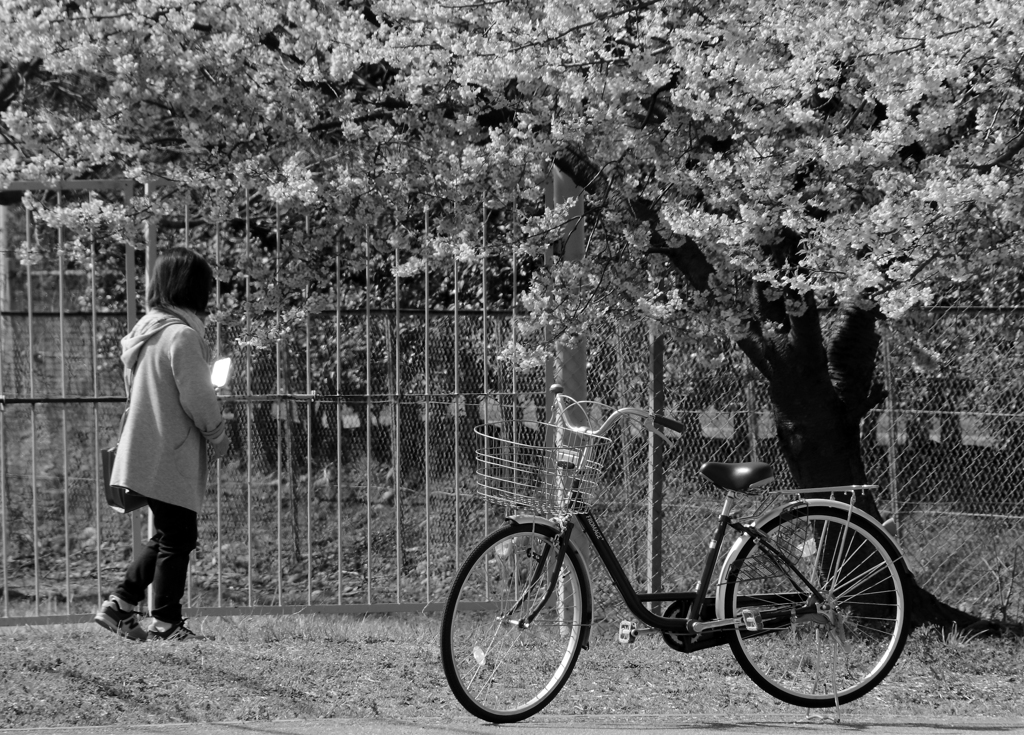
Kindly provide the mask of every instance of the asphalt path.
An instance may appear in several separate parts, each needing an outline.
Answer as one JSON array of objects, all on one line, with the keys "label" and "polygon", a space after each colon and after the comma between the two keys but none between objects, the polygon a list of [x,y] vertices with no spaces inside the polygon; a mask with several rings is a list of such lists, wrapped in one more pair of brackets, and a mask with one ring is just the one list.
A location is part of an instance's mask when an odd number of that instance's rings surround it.
[{"label": "asphalt path", "polygon": [[704,715],[558,716],[539,715],[524,722],[508,725],[494,726],[469,717],[447,718],[425,717],[395,718],[345,718],[254,722],[184,723],[154,725],[0,729],[1,734],[75,735],[295,735],[495,735],[499,730],[507,735],[552,735],[564,733],[575,735],[637,735],[644,733],[683,735],[812,735],[820,733],[843,733],[877,735],[954,735],[962,733],[984,735],[1024,735],[1024,716],[1023,712],[1020,718],[920,717],[851,718],[837,722],[823,719],[796,720],[792,718],[762,716],[754,714],[717,717]]}]

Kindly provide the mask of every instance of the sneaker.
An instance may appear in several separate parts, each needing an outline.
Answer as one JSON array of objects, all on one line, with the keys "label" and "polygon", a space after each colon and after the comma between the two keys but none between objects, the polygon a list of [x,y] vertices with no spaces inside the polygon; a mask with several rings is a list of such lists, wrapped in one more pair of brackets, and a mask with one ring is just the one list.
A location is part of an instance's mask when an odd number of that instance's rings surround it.
[{"label": "sneaker", "polygon": [[[168,624],[154,619],[150,625],[148,631],[148,637],[152,639],[173,641],[196,640],[203,638],[195,633],[185,626],[185,621],[182,620],[172,624]],[[161,629],[167,625],[171,626],[165,630]]]},{"label": "sneaker", "polygon": [[139,624],[139,614],[137,610],[124,611],[112,597],[102,603],[100,610],[94,618],[94,622],[106,629],[130,640],[145,641],[149,633]]}]

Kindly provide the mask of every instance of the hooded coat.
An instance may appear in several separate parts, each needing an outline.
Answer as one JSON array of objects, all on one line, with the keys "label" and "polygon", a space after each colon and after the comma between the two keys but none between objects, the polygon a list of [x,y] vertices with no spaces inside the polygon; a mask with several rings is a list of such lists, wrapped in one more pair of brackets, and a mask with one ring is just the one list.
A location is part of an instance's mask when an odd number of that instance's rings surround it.
[{"label": "hooded coat", "polygon": [[186,321],[203,325],[196,315],[188,314],[184,318],[153,309],[139,320],[131,332],[121,340],[126,389],[129,397],[128,409],[112,469],[111,484],[128,488],[147,497],[200,512],[207,481],[207,440],[222,446],[227,442],[226,427],[210,376],[210,350],[200,332]]}]

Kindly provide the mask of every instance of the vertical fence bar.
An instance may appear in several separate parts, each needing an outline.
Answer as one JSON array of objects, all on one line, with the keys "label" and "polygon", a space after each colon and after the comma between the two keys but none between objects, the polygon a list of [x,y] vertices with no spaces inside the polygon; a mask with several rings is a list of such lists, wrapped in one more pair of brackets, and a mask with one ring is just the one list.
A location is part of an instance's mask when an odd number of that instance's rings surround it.
[{"label": "vertical fence bar", "polygon": [[341,488],[343,442],[342,431],[343,427],[341,393],[342,362],[341,357],[341,301],[340,297],[341,283],[341,244],[340,240],[336,243],[335,258],[335,390],[336,397],[335,402],[335,451],[336,518],[337,526],[337,554],[338,586],[337,603],[342,605],[344,585],[342,581],[343,559],[343,541],[342,486]]},{"label": "vertical fence bar", "polygon": [[[648,530],[648,552],[647,577],[649,593],[660,592],[662,585],[662,575],[664,467],[664,441],[654,433],[649,433],[649,453],[648,470],[649,485],[647,522]],[[660,415],[664,409],[664,336],[656,335],[651,331],[649,338],[649,366],[650,384],[648,400],[651,412]],[[652,602],[652,610],[657,612],[660,604]]]},{"label": "vertical fence bar", "polygon": [[[38,521],[37,452],[36,434],[37,430],[37,415],[35,400],[30,403],[30,485],[32,516],[32,528],[35,612],[38,617],[40,611],[40,575]],[[27,316],[28,324],[28,355],[35,356],[34,312],[32,278],[32,263],[28,260],[26,267]],[[35,360],[30,357],[28,367],[29,399],[35,399]],[[26,233],[26,245],[31,248],[31,211],[25,211]]]},{"label": "vertical fence bar", "polygon": [[[482,367],[483,413],[482,419],[486,427],[485,436],[490,437],[490,429],[492,418],[489,414],[492,407],[491,387],[489,378],[490,370],[489,336],[488,325],[487,273],[488,255],[488,245],[486,195],[481,199],[481,215],[482,219],[481,234],[481,311]],[[490,531],[489,525],[490,511],[489,501],[485,498],[483,502],[484,526],[484,534],[487,535]],[[495,419],[500,420],[500,416]]]},{"label": "vertical fence bar", "polygon": [[370,292],[371,287],[370,240],[369,226],[364,231],[365,277],[366,290],[364,306],[365,310],[364,326],[365,340],[365,392],[366,396],[365,415],[366,469],[365,473],[366,491],[365,509],[366,523],[366,603],[372,605],[372,519],[371,496],[372,448],[371,421],[373,416],[371,405],[372,396],[371,339]]},{"label": "vertical fence bar", "polygon": [[456,256],[453,260],[453,286],[454,290],[453,301],[454,314],[453,321],[453,346],[454,436],[453,486],[455,510],[454,551],[455,569],[459,569],[461,565],[460,555],[461,523],[461,503],[460,462],[461,438],[460,434],[461,424],[461,414],[464,405],[460,382],[459,337],[460,318],[459,273],[458,260]]},{"label": "vertical fence bar", "polygon": [[[222,607],[223,603],[222,575],[223,561],[223,508],[222,479],[221,475],[222,465],[221,460],[219,456],[215,460],[216,527],[216,551],[215,555],[217,567],[216,578],[217,594],[216,592],[217,607]],[[221,299],[221,283],[220,279],[221,257],[221,221],[215,222],[214,244],[214,257],[217,274],[215,278],[214,289],[215,306],[219,311]],[[215,327],[215,354],[218,358],[222,357],[222,332],[221,323],[218,318]]]},{"label": "vertical fence bar", "polygon": [[[312,516],[312,484],[313,480],[312,461],[312,440],[314,411],[311,354],[311,323],[308,305],[310,301],[310,288],[307,284],[305,291],[305,299],[307,306],[305,310],[305,392],[307,397],[306,402],[306,537],[307,577],[307,604],[312,604],[312,537],[313,533]],[[304,221],[304,227],[307,243],[310,233],[310,224],[308,213]]]},{"label": "vertical fence bar", "polygon": [[895,402],[895,388],[891,358],[890,332],[887,328],[882,334],[884,381],[887,392],[885,407],[889,423],[889,434],[887,446],[887,457],[890,479],[890,499],[891,517],[895,520],[898,537],[900,529],[899,504],[899,485],[897,455],[896,450],[899,435]]},{"label": "vertical fence bar", "polygon": [[[3,616],[9,617],[9,590],[7,549],[9,516],[7,498],[8,494],[6,432],[6,406],[0,402],[0,575]],[[0,309],[4,312],[10,310],[9,274],[8,207],[0,204]],[[6,393],[4,364],[6,360],[7,320],[6,315],[0,315],[0,394]]]},{"label": "vertical fence bar", "polygon": [[[70,615],[72,598],[70,556],[71,552],[70,529],[70,493],[68,451],[68,428],[67,403],[62,401],[61,408],[62,442],[62,472],[63,494],[65,566],[65,613]],[[66,349],[65,336],[65,269],[66,263],[64,249],[65,232],[63,225],[59,225],[57,230],[58,246],[58,315],[61,394],[62,399],[67,399]],[[57,189],[57,208],[63,207],[62,191]]]},{"label": "vertical fence bar", "polygon": [[283,396],[286,390],[284,383],[285,376],[282,370],[282,362],[283,356],[281,330],[283,291],[281,279],[281,249],[280,204],[275,209],[275,288],[277,292],[275,312],[275,326],[276,330],[275,347],[275,414],[277,462],[276,492],[277,500],[277,581],[276,598],[279,604],[284,604],[283,591],[283,477],[284,467],[282,453],[282,434],[287,431],[291,405],[286,403]]},{"label": "vertical fence bar", "polygon": [[[126,298],[128,314],[127,328],[130,333],[137,320],[137,309],[135,247],[130,240],[126,245]],[[149,276],[154,264],[158,232],[156,217],[151,216],[146,219],[144,227],[146,261],[145,266],[147,276],[144,280],[144,290],[149,288]],[[142,549],[142,514],[132,513],[130,522],[134,558],[138,558]],[[130,204],[133,188],[131,182],[126,182],[122,194],[126,207]],[[148,201],[152,198],[156,188],[154,183],[148,181],[144,187],[144,195]],[[151,511],[147,509],[144,513],[149,531],[153,533],[153,521]],[[148,609],[152,610],[153,601],[152,586],[147,591],[146,599]]]},{"label": "vertical fence bar", "polygon": [[[512,283],[511,298],[511,312],[510,341],[514,348],[517,347],[517,340],[518,268],[518,259],[515,245],[518,232],[518,187],[514,193],[513,203],[511,237],[511,279]],[[519,394],[518,381],[518,370],[513,366],[511,374],[511,387],[513,398],[513,419],[521,419],[512,421],[512,432],[513,452],[517,452],[520,439],[519,431],[525,417],[518,414],[520,404],[525,410],[525,405]],[[518,461],[518,457],[513,457],[513,468]],[[518,476],[513,480],[518,483]],[[512,470],[517,474],[517,470]]]},{"label": "vertical fence bar", "polygon": [[[395,510],[395,522],[396,602],[402,602],[402,586],[401,582],[403,553],[402,512],[403,499],[401,489],[401,405],[402,401],[401,372],[401,322],[399,277],[394,275],[394,298],[395,320],[393,373],[394,387],[391,398],[392,404],[392,454],[393,476],[393,498]],[[394,254],[394,265],[396,272],[399,266],[399,250],[396,242]]]},{"label": "vertical fence bar", "polygon": [[745,383],[744,389],[746,408],[746,420],[750,451],[749,456],[750,461],[759,462],[759,444],[757,432],[758,422],[758,410],[755,393],[754,384],[754,376],[751,376]]},{"label": "vertical fence bar", "polygon": [[[625,355],[627,347],[624,343],[622,328],[617,323],[614,327],[615,387],[615,394],[610,402],[612,406],[620,406],[633,405],[626,382],[627,377],[633,372],[627,364]],[[645,522],[645,532],[643,538],[644,548],[639,548],[640,540],[639,535],[633,535],[629,549],[629,560],[635,574],[640,575],[640,560],[643,559],[645,584],[649,585],[649,560],[650,554]],[[631,459],[631,451],[627,441],[619,441],[618,446],[619,462],[622,468],[622,486],[614,489],[617,497],[629,497],[628,479],[635,459]],[[648,441],[654,435],[648,434]],[[649,486],[648,498],[651,495]]]},{"label": "vertical fence bar", "polygon": [[[186,188],[184,198],[184,238],[183,245],[187,248],[191,246],[190,234],[190,195]],[[193,564],[189,564],[186,569],[187,578],[186,591],[186,607],[192,607],[192,592],[194,580],[193,569]],[[155,527],[152,514],[150,512],[150,531],[151,535],[155,531]],[[147,252],[147,273],[151,272],[149,258]],[[147,278],[146,282],[148,294],[149,278]],[[201,489],[204,496],[206,489],[205,487]],[[205,343],[205,334],[201,336]]]},{"label": "vertical fence bar", "polygon": [[[423,280],[424,300],[423,345],[424,356],[423,393],[423,454],[424,472],[423,476],[425,515],[425,556],[426,564],[425,585],[426,603],[431,601],[431,511],[431,488],[430,477],[431,473],[430,412],[431,400],[430,371],[430,300],[429,261],[424,258],[424,275]],[[428,207],[424,204],[424,239],[429,235],[430,220]]]},{"label": "vertical fence bar", "polygon": [[252,361],[251,280],[251,225],[250,192],[247,185],[245,191],[244,216],[244,251],[246,265],[244,279],[244,326],[246,338],[245,356],[246,378],[246,401],[245,405],[246,417],[246,514],[247,552],[247,603],[250,608],[253,604],[253,489],[252,476],[253,444]]},{"label": "vertical fence bar", "polygon": [[[93,423],[94,491],[94,528],[96,583],[96,604],[100,603],[103,597],[102,577],[101,532],[101,509],[104,505],[101,472],[99,403],[95,400],[92,405]],[[91,328],[91,372],[93,396],[96,400],[99,396],[98,335],[97,291],[97,270],[95,233],[91,228],[89,233],[90,249],[90,306]]]},{"label": "vertical fence bar", "polygon": [[[6,423],[6,409],[0,405],[0,522],[0,564],[2,571],[1,577],[3,585],[1,592],[3,601],[3,617],[9,617],[9,590],[7,548],[8,538],[7,529],[9,516],[7,499],[8,495],[7,470]],[[0,348],[0,362],[4,359],[3,350]],[[2,371],[0,371],[0,380],[2,380]]]}]

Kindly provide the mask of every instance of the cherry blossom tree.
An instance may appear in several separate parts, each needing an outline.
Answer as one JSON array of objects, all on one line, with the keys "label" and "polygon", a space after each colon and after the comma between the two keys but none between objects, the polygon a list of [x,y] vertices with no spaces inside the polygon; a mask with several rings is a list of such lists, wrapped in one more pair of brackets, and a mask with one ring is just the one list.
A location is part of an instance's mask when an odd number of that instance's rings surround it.
[{"label": "cherry blossom tree", "polygon": [[[423,2],[172,0],[68,2],[9,0],[0,8],[0,181],[112,175],[179,182],[197,197],[211,221],[236,218],[238,197],[303,214],[309,234],[288,251],[295,282],[329,283],[331,270],[317,265],[317,254],[335,247],[361,256],[365,232],[384,233],[405,259],[398,273],[419,273],[437,258],[480,259],[483,248],[534,263],[555,251],[552,267],[535,271],[520,304],[530,313],[514,357],[529,363],[553,348],[543,334],[568,342],[612,318],[658,330],[723,333],[734,339],[769,385],[780,443],[797,482],[804,488],[866,482],[859,444],[861,419],[885,397],[874,376],[879,323],[941,298],[948,288],[967,288],[1005,263],[1019,263],[1024,212],[1020,153],[1024,145],[1024,6],[1015,0],[829,1],[719,0],[697,3],[647,0]],[[101,220],[114,228],[145,215],[152,200],[80,210],[39,207],[39,217]],[[543,190],[554,164],[584,189],[585,222],[569,217],[571,202],[546,209]],[[585,228],[586,258],[558,259],[557,241],[579,225]],[[916,606],[918,621],[971,622],[932,599]]]}]

